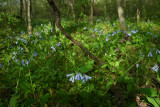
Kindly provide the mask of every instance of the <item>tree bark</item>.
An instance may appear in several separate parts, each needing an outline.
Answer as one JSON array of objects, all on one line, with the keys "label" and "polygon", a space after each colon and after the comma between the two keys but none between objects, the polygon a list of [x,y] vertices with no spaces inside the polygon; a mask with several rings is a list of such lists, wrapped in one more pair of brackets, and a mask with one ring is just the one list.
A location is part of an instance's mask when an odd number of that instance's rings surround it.
[{"label": "tree bark", "polygon": [[28,26],[28,34],[31,35],[32,33],[31,18],[31,0],[28,0],[28,10],[27,14]]},{"label": "tree bark", "polygon": [[140,11],[138,7],[137,9],[137,26],[139,24],[140,18]]},{"label": "tree bark", "polygon": [[25,24],[27,24],[27,17],[26,4],[26,0],[22,0],[23,6],[24,18]]},{"label": "tree bark", "polygon": [[124,15],[124,11],[121,4],[121,0],[117,0],[117,2],[118,14],[120,22],[120,25],[121,29],[123,32],[126,31],[125,20]]},{"label": "tree bark", "polygon": [[20,16],[21,20],[23,16],[23,4],[22,0],[20,0]]},{"label": "tree bark", "polygon": [[93,25],[93,12],[94,0],[91,0],[91,25]]},{"label": "tree bark", "polygon": [[57,26],[62,32],[65,36],[65,37],[69,39],[74,43],[80,47],[85,53],[86,54],[90,56],[90,58],[91,58],[96,61],[99,65],[103,65],[105,63],[102,61],[98,58],[88,51],[88,49],[83,46],[82,43],[81,43],[73,38],[74,37],[71,37],[69,33],[66,32],[64,28],[63,28],[61,24],[60,13],[59,9],[58,9],[53,0],[47,0],[50,5],[53,9],[54,12],[56,16],[56,24]]},{"label": "tree bark", "polygon": [[106,10],[107,12],[106,4],[106,0],[102,1],[104,2],[104,15],[106,18]]}]

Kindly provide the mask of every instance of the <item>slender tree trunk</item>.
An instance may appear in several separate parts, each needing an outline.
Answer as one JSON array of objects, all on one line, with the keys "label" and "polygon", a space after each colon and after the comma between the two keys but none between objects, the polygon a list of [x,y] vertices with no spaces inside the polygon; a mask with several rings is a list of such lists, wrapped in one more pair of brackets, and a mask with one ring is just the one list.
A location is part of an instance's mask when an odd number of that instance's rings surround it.
[{"label": "slender tree trunk", "polygon": [[53,9],[54,12],[56,16],[56,24],[57,26],[62,32],[65,36],[65,37],[69,39],[74,43],[78,45],[85,53],[86,54],[88,55],[100,65],[103,65],[105,63],[102,61],[98,58],[88,51],[88,49],[83,46],[82,43],[81,43],[73,38],[73,37],[70,36],[70,34],[68,34],[62,26],[61,24],[60,13],[59,9],[57,8],[53,0],[47,0],[49,4],[50,4]]},{"label": "slender tree trunk", "polygon": [[140,11],[138,7],[137,9],[137,26],[139,24],[140,18]]},{"label": "slender tree trunk", "polygon": [[28,9],[27,14],[28,26],[28,33],[29,35],[32,34],[32,30],[31,21],[31,8],[30,10],[31,6],[31,0],[28,0]]},{"label": "slender tree trunk", "polygon": [[104,0],[104,15],[106,18],[106,10],[107,12],[106,4],[106,0]]},{"label": "slender tree trunk", "polygon": [[117,2],[118,14],[120,22],[120,25],[121,29],[123,32],[126,31],[125,20],[124,15],[124,11],[121,4],[121,0],[117,0]]},{"label": "slender tree trunk", "polygon": [[72,13],[73,19],[75,24],[75,18],[74,5],[74,0],[70,0],[71,2],[70,6],[71,4]]},{"label": "slender tree trunk", "polygon": [[20,0],[20,16],[21,20],[23,16],[23,4],[22,0]]},{"label": "slender tree trunk", "polygon": [[25,24],[27,24],[27,13],[26,4],[26,0],[22,0],[23,6],[24,18]]},{"label": "slender tree trunk", "polygon": [[33,0],[33,17],[36,18],[36,2],[37,1]]},{"label": "slender tree trunk", "polygon": [[91,25],[93,25],[93,12],[94,0],[91,0]]}]

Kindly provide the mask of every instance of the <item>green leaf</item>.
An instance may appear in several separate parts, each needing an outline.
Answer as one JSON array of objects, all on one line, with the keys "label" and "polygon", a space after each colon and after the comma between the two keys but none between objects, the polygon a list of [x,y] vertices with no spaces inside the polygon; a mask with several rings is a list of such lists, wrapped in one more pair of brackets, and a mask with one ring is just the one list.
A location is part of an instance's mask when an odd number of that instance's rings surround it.
[{"label": "green leaf", "polygon": [[160,55],[159,56],[158,54],[157,59],[160,64]]},{"label": "green leaf", "polygon": [[141,90],[139,91],[150,97],[156,97],[157,95],[157,93],[156,89],[150,88],[142,88],[138,89]]},{"label": "green leaf", "polygon": [[160,100],[157,98],[146,97],[149,102],[155,106],[153,107],[160,107],[160,105],[157,103],[160,102]]},{"label": "green leaf", "polygon": [[15,103],[17,102],[15,97],[13,96],[12,96],[9,103],[9,107],[16,107],[17,104]]},{"label": "green leaf", "polygon": [[106,91],[108,91],[114,83],[113,79],[112,81],[111,79],[109,82],[108,80],[106,87]]},{"label": "green leaf", "polygon": [[21,81],[20,83],[20,87],[24,89],[26,94],[31,93],[32,93],[32,87],[30,83],[25,81]]},{"label": "green leaf", "polygon": [[160,82],[160,72],[158,72],[157,74],[157,78]]},{"label": "green leaf", "polygon": [[50,94],[48,93],[46,94],[45,95],[41,97],[42,101],[41,103],[41,107],[44,107],[45,104],[48,100],[50,96]]},{"label": "green leaf", "polygon": [[105,64],[100,68],[104,68],[107,67],[107,64]]}]

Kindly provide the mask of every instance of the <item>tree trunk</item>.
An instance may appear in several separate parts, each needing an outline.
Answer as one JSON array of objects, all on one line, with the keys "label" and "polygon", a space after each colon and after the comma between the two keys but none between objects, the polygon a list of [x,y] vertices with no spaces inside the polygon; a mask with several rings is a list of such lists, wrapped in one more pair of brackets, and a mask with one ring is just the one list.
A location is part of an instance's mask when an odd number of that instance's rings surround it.
[{"label": "tree trunk", "polygon": [[104,15],[106,18],[106,10],[107,12],[106,4],[106,0],[104,0]]},{"label": "tree trunk", "polygon": [[138,7],[137,9],[137,26],[139,24],[140,18],[140,11]]},{"label": "tree trunk", "polygon": [[25,24],[27,24],[27,15],[26,4],[26,0],[22,0],[23,7],[24,17]]},{"label": "tree trunk", "polygon": [[28,9],[27,14],[28,26],[28,34],[31,35],[32,33],[31,18],[31,0],[28,0]]},{"label": "tree trunk", "polygon": [[91,25],[93,25],[93,12],[94,0],[91,0]]},{"label": "tree trunk", "polygon": [[74,5],[74,0],[68,0],[68,7],[69,5],[67,15],[68,16],[70,12],[70,10],[72,10],[72,14],[74,22],[75,24],[75,18]]},{"label": "tree trunk", "polygon": [[102,61],[98,58],[88,51],[88,49],[83,46],[80,42],[76,40],[72,37],[71,38],[70,34],[68,34],[62,26],[61,24],[60,13],[59,9],[57,8],[53,0],[47,0],[50,5],[53,9],[54,12],[56,16],[56,24],[57,26],[62,32],[65,36],[65,37],[69,39],[74,43],[76,44],[88,55],[100,65],[103,65],[105,63]]},{"label": "tree trunk", "polygon": [[121,0],[117,0],[117,2],[118,14],[120,22],[120,25],[121,29],[123,32],[126,31],[125,20],[124,15],[124,11],[121,4]]},{"label": "tree trunk", "polygon": [[22,0],[20,0],[20,16],[21,20],[23,16],[23,4]]}]

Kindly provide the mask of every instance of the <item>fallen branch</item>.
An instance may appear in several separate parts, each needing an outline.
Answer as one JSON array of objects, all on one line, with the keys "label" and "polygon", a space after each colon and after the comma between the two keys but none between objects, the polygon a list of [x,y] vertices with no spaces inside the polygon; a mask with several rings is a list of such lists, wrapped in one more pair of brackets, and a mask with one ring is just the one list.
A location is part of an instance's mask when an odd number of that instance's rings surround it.
[{"label": "fallen branch", "polygon": [[53,0],[47,0],[50,5],[53,9],[54,12],[56,16],[56,25],[62,32],[65,36],[66,38],[70,39],[70,40],[81,48],[85,54],[89,55],[90,57],[91,58],[97,62],[99,66],[100,64],[101,66],[104,65],[104,62],[102,61],[91,53],[92,52],[88,52],[90,51],[82,45],[82,43],[76,40],[72,37],[71,37],[69,33],[68,34],[64,28],[63,28],[61,24],[60,13],[59,9],[58,9]]}]

